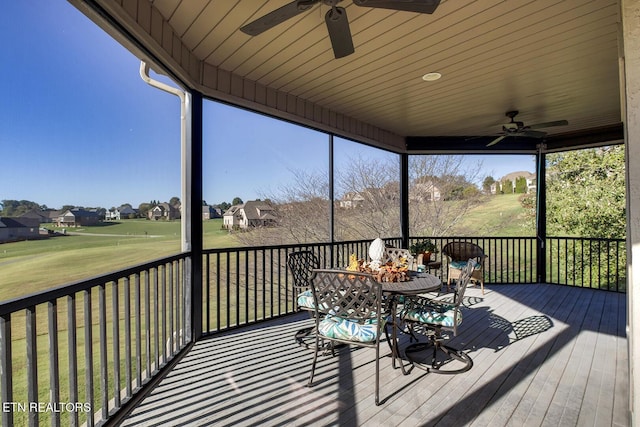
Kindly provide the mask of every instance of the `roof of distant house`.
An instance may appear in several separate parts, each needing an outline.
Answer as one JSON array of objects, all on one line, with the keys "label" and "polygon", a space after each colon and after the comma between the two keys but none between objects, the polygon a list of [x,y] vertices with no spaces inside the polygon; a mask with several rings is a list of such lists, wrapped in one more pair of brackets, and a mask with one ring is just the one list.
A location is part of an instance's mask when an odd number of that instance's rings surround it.
[{"label": "roof of distant house", "polygon": [[24,218],[4,217],[0,217],[0,228],[17,228],[34,227],[38,227],[40,222],[36,219],[32,218]]},{"label": "roof of distant house", "polygon": [[80,208],[74,208],[72,209],[66,210],[64,214],[68,213],[66,212],[71,212],[74,216],[79,217],[90,217],[99,216],[98,212],[94,210],[87,210]]},{"label": "roof of distant house", "polygon": [[510,180],[512,181],[518,178],[523,177],[527,179],[532,179],[536,177],[536,174],[533,173],[528,171],[516,171],[508,174],[502,177],[499,181],[503,181]]},{"label": "roof of distant house", "polygon": [[49,218],[48,212],[34,209],[32,209],[20,215],[21,218],[25,218],[40,219],[44,220]]},{"label": "roof of distant house", "polygon": [[240,209],[244,210],[244,213],[248,220],[255,219],[272,219],[276,218],[272,214],[274,210],[272,206],[265,202],[261,201],[248,201],[243,204],[231,206],[226,212],[225,210],[224,216],[228,216],[233,215]]}]

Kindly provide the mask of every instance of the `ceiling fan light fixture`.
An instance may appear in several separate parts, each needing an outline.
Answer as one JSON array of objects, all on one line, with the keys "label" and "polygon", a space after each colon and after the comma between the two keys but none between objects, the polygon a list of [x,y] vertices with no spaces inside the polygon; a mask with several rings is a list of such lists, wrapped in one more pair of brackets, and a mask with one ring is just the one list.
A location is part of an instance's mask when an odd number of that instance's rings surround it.
[{"label": "ceiling fan light fixture", "polygon": [[441,78],[442,77],[441,73],[435,72],[430,72],[423,75],[422,78],[425,81],[435,81]]}]

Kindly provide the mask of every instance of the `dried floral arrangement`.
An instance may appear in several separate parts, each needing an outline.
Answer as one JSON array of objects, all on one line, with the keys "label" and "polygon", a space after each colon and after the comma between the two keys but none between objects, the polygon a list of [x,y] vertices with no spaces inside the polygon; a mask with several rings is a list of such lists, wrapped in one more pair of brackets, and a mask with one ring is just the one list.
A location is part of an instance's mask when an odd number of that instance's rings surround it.
[{"label": "dried floral arrangement", "polygon": [[349,271],[354,271],[372,274],[377,281],[382,282],[400,282],[410,280],[408,266],[405,260],[401,259],[397,262],[390,261],[384,264],[378,266],[373,263],[369,263],[362,259],[358,259],[356,255],[352,253],[349,264],[346,269]]}]

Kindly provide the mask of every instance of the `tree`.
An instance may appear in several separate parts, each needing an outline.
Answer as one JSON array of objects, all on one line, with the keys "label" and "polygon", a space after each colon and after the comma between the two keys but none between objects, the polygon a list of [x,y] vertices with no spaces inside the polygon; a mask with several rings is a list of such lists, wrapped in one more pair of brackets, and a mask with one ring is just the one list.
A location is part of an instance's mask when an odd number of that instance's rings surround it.
[{"label": "tree", "polygon": [[577,150],[547,155],[547,227],[549,235],[607,238],[624,238],[626,234],[624,145],[618,145],[594,149]]},{"label": "tree", "polygon": [[226,202],[222,202],[216,205],[216,206],[222,210],[222,211],[226,211],[228,209],[232,206],[230,203]]},{"label": "tree", "polygon": [[[348,165],[335,171],[334,236],[335,240],[370,239],[377,237],[396,237],[400,232],[399,163],[396,156],[390,156],[387,160],[358,158],[350,159]],[[480,203],[481,193],[473,183],[480,168],[476,165],[465,165],[463,156],[415,156],[410,159],[409,170],[411,185],[409,190],[410,204],[410,231],[412,235],[442,236],[452,232],[474,232],[455,228],[470,209]],[[261,228],[238,233],[237,237],[245,245],[283,244],[298,242],[326,242],[329,238],[329,179],[326,171],[317,172],[301,170],[292,172],[295,178],[264,199],[272,201],[276,210],[277,226],[273,228]],[[433,184],[447,197],[434,197]],[[340,206],[342,200],[357,200],[356,204]]]},{"label": "tree", "polygon": [[232,201],[232,205],[239,205],[244,203],[242,199],[239,197],[235,197]]},{"label": "tree", "polygon": [[393,155],[382,160],[359,157],[350,158],[347,166],[341,168],[335,172],[336,193],[342,197],[352,195],[360,200],[358,206],[350,209],[342,209],[336,212],[334,229],[336,238],[340,240],[361,239],[372,239],[378,237],[398,236],[400,231],[399,222],[399,164]]},{"label": "tree", "polygon": [[515,188],[514,192],[516,193],[523,194],[527,192],[527,181],[525,177],[517,177],[515,181]]},{"label": "tree", "polygon": [[171,206],[175,206],[180,205],[180,198],[175,196],[170,199],[169,203]]},{"label": "tree", "polygon": [[2,209],[0,209],[0,216],[11,217],[16,217],[20,216],[29,211],[34,210],[38,211],[42,210],[40,205],[38,203],[26,200],[2,200],[0,203],[2,205]]},{"label": "tree", "polygon": [[484,178],[482,186],[483,189],[486,193],[490,193],[491,189],[491,186],[496,182],[494,178],[492,176],[488,176]]},{"label": "tree", "polygon": [[[409,174],[410,182],[409,195],[410,199],[409,216],[410,234],[414,236],[444,236],[451,233],[455,230],[456,234],[462,234],[473,233],[473,230],[461,230],[457,226],[471,208],[480,203],[482,199],[476,186],[472,183],[477,181],[478,174],[481,169],[481,164],[473,165],[464,164],[464,156],[448,155],[434,155],[430,156],[411,156],[409,160]],[[441,199],[421,197],[417,187],[425,182],[425,177],[429,177],[435,186],[439,188],[442,195]]]},{"label": "tree", "polygon": [[328,178],[326,172],[300,171],[292,171],[294,178],[290,183],[281,185],[274,194],[267,198],[275,210],[277,227],[257,228],[246,232],[238,233],[237,238],[243,244],[249,246],[258,245],[283,244],[295,242],[326,242],[329,238],[329,225],[327,221],[330,203],[327,197],[328,193]]},{"label": "tree", "polygon": [[[624,145],[573,151],[547,155],[547,233],[552,236],[562,236],[613,239],[623,239],[626,234],[625,168]],[[616,275],[618,259],[625,256],[624,248],[619,252],[616,245],[596,240],[580,246],[575,256],[570,253],[564,261],[568,266],[567,275],[578,275],[589,277],[605,289],[612,284],[617,285],[619,279]],[[609,263],[609,267],[604,268],[595,260],[604,260]]]},{"label": "tree", "polygon": [[501,189],[501,194],[513,194],[513,183],[511,180],[507,179],[501,182],[501,186],[502,190]]},{"label": "tree", "polygon": [[521,221],[520,225],[522,229],[528,232],[535,230],[536,226],[536,219],[537,209],[536,202],[537,198],[535,193],[527,193],[519,196],[519,201],[524,210],[520,217]]},{"label": "tree", "polygon": [[148,214],[149,210],[150,210],[155,206],[152,201],[149,203],[141,203],[138,208],[139,215],[142,217],[146,218]]}]

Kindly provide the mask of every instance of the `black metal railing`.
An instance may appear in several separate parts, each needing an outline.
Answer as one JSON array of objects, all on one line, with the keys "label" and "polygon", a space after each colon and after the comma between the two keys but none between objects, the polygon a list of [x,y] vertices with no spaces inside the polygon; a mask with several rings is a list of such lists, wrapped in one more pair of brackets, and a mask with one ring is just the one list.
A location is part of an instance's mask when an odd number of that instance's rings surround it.
[{"label": "black metal railing", "polygon": [[[298,250],[311,250],[317,255],[323,268],[348,265],[350,254],[354,254],[359,258],[366,258],[370,240],[340,242],[206,250],[204,254],[203,275],[203,332],[208,334],[296,311],[295,296],[290,275],[286,267],[287,253]],[[575,286],[582,286],[624,292],[626,278],[624,240],[555,238],[548,238],[546,242],[546,271],[538,272],[538,249],[535,237],[425,237],[411,237],[410,244],[420,240],[428,239],[435,243],[439,254],[446,243],[453,241],[467,241],[479,245],[485,251],[484,278],[486,283],[501,284],[537,283],[541,277],[547,282]],[[434,272],[446,280],[448,265],[447,258],[436,253],[435,260],[442,260],[442,266]],[[401,238],[388,238],[384,242],[397,247],[401,246]]]},{"label": "black metal railing", "polygon": [[[497,284],[537,283],[539,281],[556,284],[600,289],[619,292],[626,292],[626,240],[620,239],[557,237],[549,237],[545,239],[545,272],[538,271],[538,251],[535,237],[421,237],[411,239],[411,243],[428,238],[437,245],[439,251],[450,241],[466,241],[474,243],[482,247],[487,257],[485,261],[485,282]],[[446,277],[447,258],[444,258],[441,273]]]},{"label": "black metal railing", "polygon": [[[205,250],[203,257],[203,330],[205,334],[245,325],[296,311],[295,296],[291,277],[286,265],[287,255],[292,252],[300,250],[312,250],[319,259],[322,268],[346,266],[350,255],[355,253],[359,258],[367,256],[370,239],[344,242],[235,248]],[[399,238],[384,239],[388,244],[399,245]]]},{"label": "black metal railing", "polygon": [[458,241],[464,241],[476,244],[482,248],[486,256],[484,267],[484,277],[485,283],[502,284],[536,283],[538,279],[536,264],[537,256],[536,241],[535,237],[474,237],[450,236],[448,237],[414,237],[410,238],[410,244],[423,240],[428,239],[435,243],[438,249],[435,259],[442,261],[442,266],[439,272],[442,278],[446,279],[448,267],[448,259],[440,255],[443,247],[449,242]]},{"label": "black metal railing", "polygon": [[83,424],[89,426],[103,423],[124,404],[186,345],[190,335],[185,300],[189,256],[181,254],[20,298],[0,303],[0,395],[3,405],[2,426],[50,424],[54,426]]},{"label": "black metal railing", "polygon": [[546,239],[546,271],[547,283],[551,283],[601,289],[619,292],[626,292],[626,241],[622,239],[609,239],[558,237],[551,237]]}]

